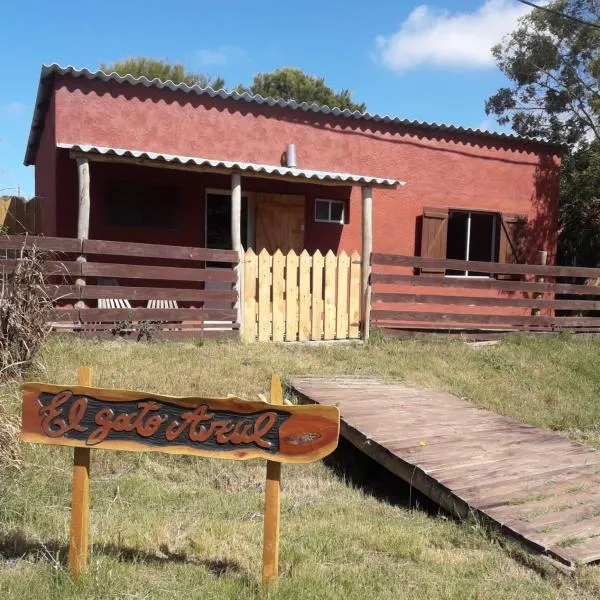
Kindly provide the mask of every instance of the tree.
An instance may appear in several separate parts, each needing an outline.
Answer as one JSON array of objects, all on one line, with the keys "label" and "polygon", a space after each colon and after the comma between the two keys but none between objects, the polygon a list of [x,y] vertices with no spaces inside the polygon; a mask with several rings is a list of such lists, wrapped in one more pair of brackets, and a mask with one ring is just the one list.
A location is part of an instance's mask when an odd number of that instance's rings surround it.
[{"label": "tree", "polygon": [[560,210],[561,232],[559,243],[559,257],[562,261],[595,264],[600,263],[600,223],[597,199],[600,195],[600,51],[600,10],[597,0],[556,0],[543,6],[551,11],[535,9],[520,20],[519,27],[491,50],[498,66],[511,82],[511,86],[501,88],[486,101],[486,113],[495,116],[500,124],[510,124],[513,130],[520,135],[539,136],[564,146],[561,176]]},{"label": "tree", "polygon": [[[519,27],[492,50],[498,66],[513,84],[497,91],[486,103],[486,113],[495,115],[501,124],[510,123],[515,131],[523,135],[539,135],[560,143],[573,145],[588,136],[599,137],[600,78],[600,29],[582,24],[560,15],[534,9],[530,14],[521,19]],[[595,0],[555,0],[549,7],[558,12],[599,23],[600,10]]]},{"label": "tree", "polygon": [[571,263],[576,262],[581,265],[598,266],[600,262],[600,142],[596,140],[590,142],[585,141],[577,148],[565,153],[561,169],[560,218],[561,227],[560,244],[560,251],[563,261]]},{"label": "tree", "polygon": [[252,83],[249,87],[237,86],[237,91],[260,95],[264,97],[271,97],[323,105],[356,111],[364,112],[367,106],[363,103],[357,103],[352,100],[352,94],[347,88],[337,92],[327,85],[322,77],[315,77],[304,73],[301,69],[290,67],[284,67],[268,73],[259,73],[255,75]]},{"label": "tree", "polygon": [[215,89],[219,89],[225,87],[225,80],[220,76],[213,77],[187,71],[181,63],[170,63],[166,61],[141,56],[126,59],[110,64],[101,63],[100,69],[107,73],[115,72],[123,76],[129,74],[135,77],[145,76],[149,79],[157,78],[163,81],[171,81],[176,84],[183,83],[190,85],[198,85],[204,87],[211,87]]}]

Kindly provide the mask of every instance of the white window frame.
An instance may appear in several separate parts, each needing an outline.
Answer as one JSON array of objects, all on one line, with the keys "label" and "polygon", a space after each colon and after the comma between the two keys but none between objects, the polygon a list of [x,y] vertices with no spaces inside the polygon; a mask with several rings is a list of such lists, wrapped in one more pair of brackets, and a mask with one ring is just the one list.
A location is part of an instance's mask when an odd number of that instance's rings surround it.
[{"label": "white window frame", "polygon": [[[342,200],[337,200],[322,198],[316,198],[314,204],[314,221],[317,222],[339,224],[344,225],[345,221],[346,203]],[[321,219],[317,218],[317,203],[322,202],[328,203],[328,209],[329,219]],[[331,208],[333,204],[337,204],[342,206],[342,211],[341,220],[331,220]]]},{"label": "white window frame", "polygon": [[[470,260],[470,249],[471,227],[471,218],[473,213],[492,215],[493,221],[491,243],[491,257],[495,258],[497,250],[497,244],[496,235],[498,224],[498,213],[485,211],[475,211],[456,209],[450,209],[449,213],[467,213],[467,229],[465,243],[465,251],[466,261]],[[485,279],[493,278],[495,274],[491,273],[488,275],[470,275],[468,270],[466,270],[460,275],[445,275],[448,277],[467,277]]]}]

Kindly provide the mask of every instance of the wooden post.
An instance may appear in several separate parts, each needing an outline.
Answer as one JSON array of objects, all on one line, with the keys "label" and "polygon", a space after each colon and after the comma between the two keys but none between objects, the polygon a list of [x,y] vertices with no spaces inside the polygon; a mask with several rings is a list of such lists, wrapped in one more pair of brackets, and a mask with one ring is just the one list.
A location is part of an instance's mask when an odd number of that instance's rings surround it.
[{"label": "wooden post", "polygon": [[[78,176],[79,199],[78,210],[78,222],[77,235],[80,240],[87,240],[89,236],[90,208],[90,186],[89,163],[87,158],[83,157],[76,157]],[[77,286],[86,286],[86,279],[83,277],[79,277],[75,282]],[[75,307],[79,309],[87,307],[83,300],[80,300],[75,303]],[[83,253],[76,258],[77,262],[84,263],[87,261]]]},{"label": "wooden post", "polygon": [[361,279],[362,328],[362,336],[364,341],[368,340],[370,331],[371,293],[370,281],[372,245],[373,240],[372,233],[372,188],[369,186],[362,186],[362,256]]},{"label": "wooden post", "polygon": [[[536,264],[541,265],[547,265],[547,251],[543,250],[539,250],[536,255]],[[532,316],[540,316],[540,308],[533,308],[531,312]],[[534,299],[538,299],[543,298],[543,293],[534,293]],[[544,282],[544,276],[536,276],[535,278],[536,282]]]},{"label": "wooden post", "polygon": [[[72,487],[72,494],[69,549],[68,561],[70,573],[73,578],[79,577],[87,571],[88,555],[89,523],[89,480],[90,450],[86,448],[74,448]],[[78,372],[78,384],[84,386],[92,386],[92,370],[88,367],[81,367]]]},{"label": "wooden post", "polygon": [[89,163],[87,158],[83,157],[76,157],[78,176],[79,197],[78,218],[78,238],[83,239],[88,239],[89,235],[90,207],[90,186]]},{"label": "wooden post", "polygon": [[[280,462],[267,461],[266,483],[265,490],[264,530],[262,584],[271,584],[276,583],[278,578],[280,515],[280,488],[281,466]],[[271,383],[271,404],[276,405],[283,405],[283,398],[280,377],[273,373]]]},{"label": "wooden post", "polygon": [[244,258],[244,254],[241,239],[241,177],[240,173],[232,173],[231,178],[231,231],[232,249],[237,251],[238,255],[238,263],[235,269],[237,276],[235,288],[238,293],[238,299],[235,305],[237,312],[237,321],[240,326],[240,334],[244,340],[244,332],[242,304],[243,298],[243,276],[242,265]]}]

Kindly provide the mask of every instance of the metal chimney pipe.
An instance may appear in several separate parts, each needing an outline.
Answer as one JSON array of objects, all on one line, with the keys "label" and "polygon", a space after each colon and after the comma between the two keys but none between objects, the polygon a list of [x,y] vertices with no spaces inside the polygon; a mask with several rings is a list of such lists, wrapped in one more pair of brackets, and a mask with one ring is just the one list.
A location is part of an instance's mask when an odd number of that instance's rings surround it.
[{"label": "metal chimney pipe", "polygon": [[286,159],[286,163],[287,167],[294,168],[297,166],[296,151],[295,144],[288,144],[287,146]]}]

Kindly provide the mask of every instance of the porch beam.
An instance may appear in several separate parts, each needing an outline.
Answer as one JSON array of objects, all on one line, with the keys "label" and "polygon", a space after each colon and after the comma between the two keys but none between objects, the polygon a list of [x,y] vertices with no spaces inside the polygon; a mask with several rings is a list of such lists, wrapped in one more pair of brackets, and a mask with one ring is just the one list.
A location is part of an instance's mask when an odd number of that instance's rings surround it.
[{"label": "porch beam", "polygon": [[[87,158],[81,156],[76,158],[78,178],[78,208],[77,237],[81,240],[87,240],[89,237],[90,211],[91,200],[90,199],[90,182],[89,163]],[[79,286],[86,286],[86,279],[82,277],[76,279],[75,283]],[[86,307],[85,301],[80,300],[75,303],[76,308],[81,309]],[[83,253],[75,259],[81,263],[86,262],[86,257]]]},{"label": "porch beam", "polygon": [[[202,173],[212,173],[224,175],[230,175],[233,171],[227,168],[205,167],[201,167],[197,165],[172,162],[165,162],[144,158],[138,158],[104,155],[92,152],[84,152],[71,150],[69,155],[73,158],[82,157],[86,158],[91,162],[100,162],[126,164],[156,168]],[[351,181],[321,180],[290,176],[248,171],[247,176],[254,178],[289,182],[310,184],[331,187],[351,187],[357,184]],[[373,182],[369,187],[376,188],[395,189],[399,185],[403,185],[402,182],[393,185],[385,184],[380,184]]]},{"label": "porch beam", "polygon": [[371,290],[370,280],[371,270],[372,239],[372,200],[373,194],[371,186],[362,186],[362,255],[361,278],[362,324],[362,336],[363,340],[368,340],[370,332]]},{"label": "porch beam", "polygon": [[243,271],[242,267],[244,258],[244,252],[242,244],[241,231],[241,207],[242,201],[241,174],[234,171],[231,175],[231,231],[232,249],[238,252],[238,263],[235,268],[237,275],[235,287],[238,297],[235,306],[237,313],[237,321],[240,325],[240,332],[243,340],[243,325],[242,321],[243,317],[242,305],[243,301]]}]

